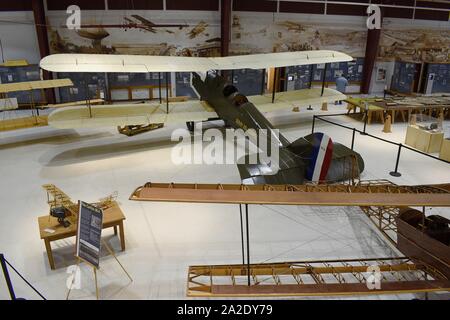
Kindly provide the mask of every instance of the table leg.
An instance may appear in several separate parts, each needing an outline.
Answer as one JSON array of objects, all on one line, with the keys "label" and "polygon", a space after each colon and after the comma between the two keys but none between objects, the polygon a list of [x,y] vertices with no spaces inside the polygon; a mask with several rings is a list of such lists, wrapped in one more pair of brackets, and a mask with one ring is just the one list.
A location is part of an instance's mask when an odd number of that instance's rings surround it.
[{"label": "table leg", "polygon": [[402,118],[403,122],[406,122],[405,115],[405,111],[403,110],[401,111],[400,111]]},{"label": "table leg", "polygon": [[121,247],[122,251],[125,251],[125,244],[124,227],[123,222],[122,220],[119,224],[120,238],[121,243]]},{"label": "table leg", "polygon": [[114,235],[117,235],[118,234],[117,229],[117,225],[116,225],[112,228],[114,228]]},{"label": "table leg", "polygon": [[368,117],[367,122],[370,126],[371,122],[372,116],[372,111],[369,110],[368,113]]},{"label": "table leg", "polygon": [[44,240],[47,254],[49,262],[49,264],[52,270],[56,269],[55,268],[55,266],[52,251],[51,245],[49,240],[45,239],[47,240]]}]

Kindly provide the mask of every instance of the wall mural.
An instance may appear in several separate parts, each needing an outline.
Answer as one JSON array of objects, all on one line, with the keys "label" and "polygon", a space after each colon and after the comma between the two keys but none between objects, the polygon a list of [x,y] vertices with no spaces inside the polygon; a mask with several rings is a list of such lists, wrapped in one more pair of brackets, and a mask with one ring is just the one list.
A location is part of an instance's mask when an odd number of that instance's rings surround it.
[{"label": "wall mural", "polygon": [[220,56],[220,27],[214,13],[202,14],[188,12],[170,12],[171,17],[160,18],[164,15],[169,16],[166,12],[153,12],[149,13],[125,11],[122,16],[116,12],[102,12],[100,17],[91,15],[86,17],[82,11],[82,25],[80,30],[70,30],[65,27],[66,14],[53,14],[49,16],[49,40],[51,53],[75,52],[80,53],[105,53],[128,54],[157,55],[213,56]]},{"label": "wall mural", "polygon": [[[100,12],[82,12],[82,30],[68,30],[65,26],[66,12],[52,12],[48,14],[50,47],[52,53],[72,52],[159,55],[220,56],[220,14],[216,12],[166,11],[104,11]],[[342,51],[354,57],[364,57],[367,32],[363,17],[333,16],[290,14],[276,14],[241,12],[234,12],[232,16],[232,28],[230,48],[230,55],[269,52],[325,49]],[[413,29],[394,23],[386,22],[380,41],[379,60],[425,61],[436,62],[450,62],[450,30],[433,30],[428,27]]]},{"label": "wall mural", "polygon": [[409,30],[389,28],[382,31],[380,42],[379,58],[385,60],[397,60],[417,62],[425,61],[428,62],[450,62],[450,30],[437,30],[409,29]]},{"label": "wall mural", "polygon": [[367,31],[363,23],[347,23],[348,20],[340,17],[334,18],[333,22],[321,20],[320,22],[309,19],[300,20],[300,15],[280,15],[275,19],[267,19],[266,21],[251,14],[237,13],[233,15],[232,24],[232,39],[230,49],[231,53],[235,55],[240,54],[266,52],[308,50],[325,49],[342,51],[354,57],[364,57]]}]

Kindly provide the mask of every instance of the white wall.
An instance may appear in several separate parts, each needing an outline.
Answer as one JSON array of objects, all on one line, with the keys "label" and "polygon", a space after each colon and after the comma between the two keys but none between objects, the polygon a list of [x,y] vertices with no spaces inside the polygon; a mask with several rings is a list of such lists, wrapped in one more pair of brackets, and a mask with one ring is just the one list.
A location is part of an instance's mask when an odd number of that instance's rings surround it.
[{"label": "white wall", "polygon": [[39,63],[40,57],[38,42],[34,24],[33,12],[0,12],[0,39],[2,43],[4,57],[3,58],[4,60],[25,59],[31,64],[35,64]]}]

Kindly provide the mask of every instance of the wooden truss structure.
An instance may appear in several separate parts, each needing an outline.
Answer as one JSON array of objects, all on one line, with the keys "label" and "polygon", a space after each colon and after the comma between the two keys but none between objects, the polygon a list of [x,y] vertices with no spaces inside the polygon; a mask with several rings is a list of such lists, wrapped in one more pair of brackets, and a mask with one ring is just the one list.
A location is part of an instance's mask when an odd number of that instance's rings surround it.
[{"label": "wooden truss structure", "polygon": [[[194,266],[189,267],[187,295],[194,297],[225,296],[316,296],[409,293],[441,291],[450,291],[450,281],[437,270],[429,265],[413,262],[409,259],[404,257],[348,260],[308,261],[268,264],[250,264],[250,286],[247,282],[248,270],[245,265],[228,265]],[[374,286],[376,281],[380,283],[379,287]]]},{"label": "wooden truss structure", "polygon": [[[199,297],[220,296],[311,296],[410,293],[440,291],[450,291],[450,279],[437,269],[430,265],[417,259],[411,260],[405,257],[347,260],[331,260],[250,264],[248,204],[252,204],[360,206],[381,231],[393,241],[387,232],[396,232],[396,219],[400,207],[411,206],[431,206],[446,207],[450,206],[450,184],[407,186],[396,185],[386,180],[375,181],[360,181],[354,184],[259,185],[219,184],[148,183],[136,189],[129,198],[133,200],[187,202],[202,203],[239,203],[241,218],[242,256],[242,265],[206,265],[189,267],[188,276],[187,295]],[[244,249],[244,230],[242,209],[245,203],[246,249]],[[374,276],[379,281],[380,287],[373,286]]]},{"label": "wooden truss structure", "polygon": [[[69,196],[56,186],[52,184],[45,184],[42,186],[47,193],[47,202],[51,209],[58,207],[62,207],[66,209],[70,214],[68,218],[71,219],[71,223],[75,223],[78,216],[79,207],[77,202],[73,202]],[[102,198],[97,202],[92,204],[104,210],[111,207],[114,203],[117,197],[117,192],[114,193],[106,197]]]},{"label": "wooden truss structure", "polygon": [[356,185],[338,184],[273,185],[214,184],[174,183],[147,183],[143,186],[136,189],[130,196],[130,200],[212,203],[257,204],[286,205],[350,206],[427,206],[450,207],[450,184],[434,185],[400,186],[384,181],[372,181],[360,182]]}]

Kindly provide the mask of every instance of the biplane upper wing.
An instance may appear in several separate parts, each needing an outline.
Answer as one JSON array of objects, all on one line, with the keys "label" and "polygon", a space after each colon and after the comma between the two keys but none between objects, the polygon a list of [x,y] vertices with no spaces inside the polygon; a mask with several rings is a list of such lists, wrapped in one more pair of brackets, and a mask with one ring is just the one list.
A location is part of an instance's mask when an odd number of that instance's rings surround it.
[{"label": "biplane upper wing", "polygon": [[184,123],[187,121],[202,121],[211,118],[217,117],[217,113],[206,106],[204,102],[200,101],[186,101],[182,102],[171,102],[169,105],[169,113],[166,113],[166,104],[127,104],[107,105],[91,106],[91,112],[85,106],[69,107],[53,111],[48,117],[48,122],[51,126],[62,129],[74,128],[93,127],[123,126],[128,125],[146,125],[152,123],[163,123],[167,124],[176,123]]},{"label": "biplane upper wing", "polygon": [[342,100],[346,99],[347,96],[334,89],[325,88],[322,95],[322,88],[314,88],[310,89],[305,89],[289,91],[277,93],[273,104],[272,101],[272,94],[250,96],[248,97],[249,101],[253,103],[260,112],[270,112],[285,109],[291,109],[294,107],[303,107],[311,105],[320,104],[326,102]]},{"label": "biplane upper wing", "polygon": [[124,55],[90,54],[55,54],[44,57],[40,62],[40,68],[54,72],[119,72],[136,73],[159,72],[205,72],[210,70],[253,69],[261,69],[265,68],[327,63],[351,61],[352,57],[346,54],[340,52],[328,50],[317,50],[313,51],[287,52],[257,54],[222,57],[198,57],[164,56]]}]

